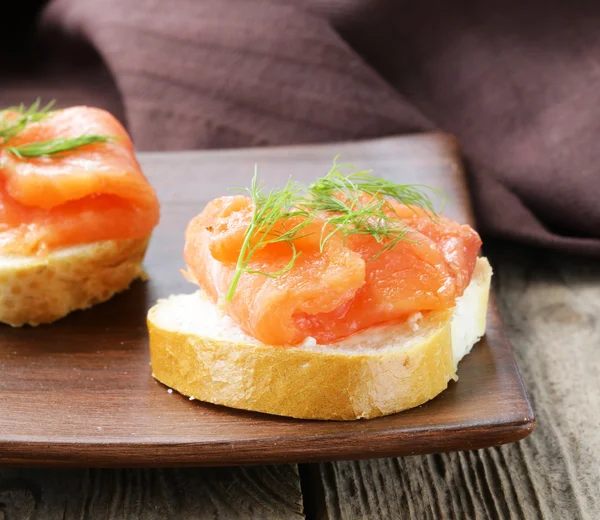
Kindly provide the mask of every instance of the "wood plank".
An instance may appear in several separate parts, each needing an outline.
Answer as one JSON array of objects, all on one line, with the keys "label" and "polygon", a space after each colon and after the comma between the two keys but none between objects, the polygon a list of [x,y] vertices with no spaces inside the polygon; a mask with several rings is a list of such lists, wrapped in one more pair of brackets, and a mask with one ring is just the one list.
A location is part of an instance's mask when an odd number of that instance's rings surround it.
[{"label": "wood plank", "polygon": [[343,519],[375,518],[390,519],[414,518],[425,519],[461,518],[478,519],[499,518],[600,519],[600,391],[600,265],[597,260],[574,258],[499,242],[488,241],[485,247],[495,269],[496,294],[509,338],[514,348],[523,379],[536,413],[538,424],[536,431],[524,441],[504,446],[476,451],[356,462],[328,463],[310,466],[313,484],[323,497],[311,499],[313,505],[322,503],[316,518]]},{"label": "wood plank", "polygon": [[78,470],[0,469],[0,520],[61,520],[98,519],[113,520],[214,519],[282,519],[297,520],[304,518],[298,470],[295,465],[202,469],[92,469]]}]

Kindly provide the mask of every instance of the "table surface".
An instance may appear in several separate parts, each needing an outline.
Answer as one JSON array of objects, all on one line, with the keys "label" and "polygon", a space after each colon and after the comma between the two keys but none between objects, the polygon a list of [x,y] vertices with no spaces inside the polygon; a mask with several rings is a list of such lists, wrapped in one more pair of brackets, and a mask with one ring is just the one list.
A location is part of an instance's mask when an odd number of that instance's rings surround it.
[{"label": "table surface", "polygon": [[491,518],[600,519],[600,357],[597,350],[600,343],[600,261],[573,257],[487,239],[484,249],[495,270],[494,284],[499,307],[538,421],[537,429],[525,440],[508,445],[475,451],[411,457],[298,465],[169,469],[0,469],[0,520],[55,519],[160,519],[249,518],[264,519],[305,518],[342,519],[373,518]]}]

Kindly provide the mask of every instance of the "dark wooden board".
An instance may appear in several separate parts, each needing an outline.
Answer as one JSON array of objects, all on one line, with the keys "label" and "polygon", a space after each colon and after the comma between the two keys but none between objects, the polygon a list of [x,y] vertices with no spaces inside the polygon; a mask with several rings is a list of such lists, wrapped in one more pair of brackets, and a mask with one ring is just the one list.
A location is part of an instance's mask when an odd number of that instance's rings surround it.
[{"label": "dark wooden board", "polygon": [[188,400],[151,379],[145,322],[146,311],[159,297],[195,290],[181,276],[184,225],[212,198],[226,193],[229,186],[247,186],[256,162],[262,177],[271,185],[290,177],[306,181],[326,172],[335,154],[362,167],[374,167],[377,173],[399,181],[428,183],[444,190],[453,201],[444,214],[465,221],[472,221],[467,187],[453,139],[440,135],[423,135],[358,143],[228,151],[140,154],[144,170],[158,192],[162,203],[162,220],[153,237],[146,261],[150,280],[88,311],[76,313],[52,325],[21,329],[0,326],[0,463],[6,465],[121,466],[225,465],[369,458],[478,448],[519,440],[534,429],[535,421],[492,296],[487,335],[459,365],[459,381],[427,405],[395,415],[367,421],[345,422],[302,421],[230,409]]}]

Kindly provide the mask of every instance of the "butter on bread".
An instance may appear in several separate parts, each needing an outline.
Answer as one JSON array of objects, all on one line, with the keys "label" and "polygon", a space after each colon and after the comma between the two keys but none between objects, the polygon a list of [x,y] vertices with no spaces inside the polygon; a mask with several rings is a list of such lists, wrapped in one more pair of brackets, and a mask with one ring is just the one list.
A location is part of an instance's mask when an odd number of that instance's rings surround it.
[{"label": "butter on bread", "polygon": [[349,420],[387,415],[420,405],[433,398],[446,389],[449,381],[455,379],[458,363],[485,332],[491,268],[486,258],[479,258],[470,284],[453,309],[418,313],[405,322],[372,327],[334,344],[318,345],[309,339],[299,345],[288,347],[266,345],[245,334],[231,319],[224,315],[201,293],[174,296],[160,301],[148,312],[148,323],[153,376],[166,385],[189,397],[225,406],[305,419]]},{"label": "butter on bread", "polygon": [[58,249],[42,256],[28,256],[6,255],[0,256],[0,321],[13,326],[36,325],[51,322],[63,317],[74,310],[83,309],[107,300],[115,294],[128,288],[133,280],[145,277],[142,263],[150,236],[138,239],[110,240]]}]

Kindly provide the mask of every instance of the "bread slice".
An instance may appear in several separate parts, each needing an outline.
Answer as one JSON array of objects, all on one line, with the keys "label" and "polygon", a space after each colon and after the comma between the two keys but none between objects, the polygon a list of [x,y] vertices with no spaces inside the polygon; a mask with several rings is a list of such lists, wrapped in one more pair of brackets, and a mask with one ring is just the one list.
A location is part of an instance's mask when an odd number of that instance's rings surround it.
[{"label": "bread slice", "polygon": [[245,334],[231,319],[223,315],[201,292],[174,296],[160,301],[149,311],[148,322],[152,368],[154,377],[169,387],[196,399],[226,406],[298,418],[347,420],[382,416],[417,406],[433,398],[445,389],[450,379],[456,379],[457,364],[484,333],[491,274],[491,267],[485,258],[479,258],[471,282],[455,309],[415,314],[406,322],[372,327],[334,344],[319,345],[309,339],[299,346],[287,347],[266,345]]},{"label": "bread slice", "polygon": [[141,266],[150,236],[139,239],[105,241],[59,249],[44,256],[0,256],[0,321],[13,326],[37,325],[54,321],[77,309],[84,309],[109,299],[115,294],[126,289],[136,278],[143,278],[145,274]]}]

